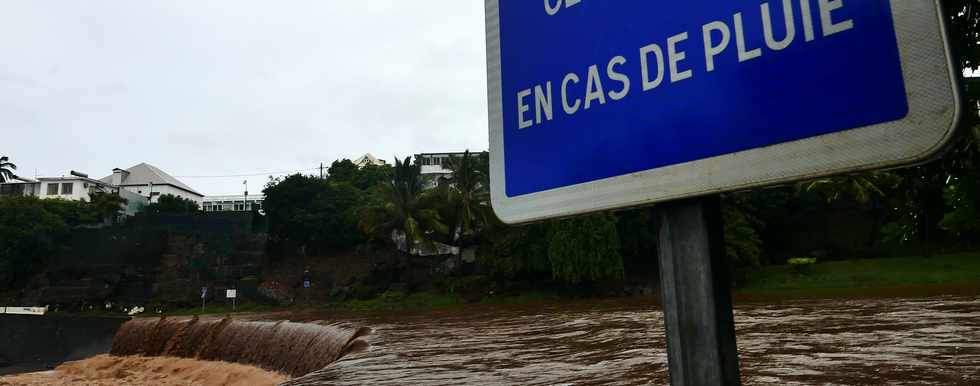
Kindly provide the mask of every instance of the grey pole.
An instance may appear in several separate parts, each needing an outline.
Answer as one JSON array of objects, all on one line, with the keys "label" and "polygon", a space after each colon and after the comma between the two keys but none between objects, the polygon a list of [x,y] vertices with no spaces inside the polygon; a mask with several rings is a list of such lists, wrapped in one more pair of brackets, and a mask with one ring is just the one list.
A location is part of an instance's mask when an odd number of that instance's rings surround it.
[{"label": "grey pole", "polygon": [[723,229],[719,197],[713,196],[665,204],[660,209],[659,256],[662,293],[671,386],[685,386],[740,385],[740,379],[727,265],[724,248]]}]

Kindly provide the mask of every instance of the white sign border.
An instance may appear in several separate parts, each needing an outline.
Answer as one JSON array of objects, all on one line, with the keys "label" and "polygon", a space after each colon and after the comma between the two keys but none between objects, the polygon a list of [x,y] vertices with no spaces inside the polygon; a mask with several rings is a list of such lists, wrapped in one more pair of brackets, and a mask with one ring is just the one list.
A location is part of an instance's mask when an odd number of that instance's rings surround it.
[{"label": "white sign border", "polygon": [[654,203],[716,193],[773,185],[837,174],[902,166],[926,160],[937,155],[953,137],[962,112],[955,67],[946,36],[946,24],[939,0],[891,0],[892,7],[909,104],[909,114],[902,120],[869,126],[673,165],[515,197],[506,197],[503,138],[501,62],[498,7],[500,0],[485,0],[486,13],[490,156],[491,200],[497,216],[506,223],[514,224],[622,208],[650,205]]}]

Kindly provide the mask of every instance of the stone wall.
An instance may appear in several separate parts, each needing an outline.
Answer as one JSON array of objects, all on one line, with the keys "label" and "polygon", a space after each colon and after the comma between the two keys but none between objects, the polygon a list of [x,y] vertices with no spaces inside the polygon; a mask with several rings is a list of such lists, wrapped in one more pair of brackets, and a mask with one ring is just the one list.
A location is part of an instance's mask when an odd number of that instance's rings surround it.
[{"label": "stone wall", "polygon": [[52,368],[63,362],[82,359],[109,352],[115,332],[129,318],[49,315],[42,316],[26,315],[10,315],[2,314],[0,318],[0,374],[40,370]]}]

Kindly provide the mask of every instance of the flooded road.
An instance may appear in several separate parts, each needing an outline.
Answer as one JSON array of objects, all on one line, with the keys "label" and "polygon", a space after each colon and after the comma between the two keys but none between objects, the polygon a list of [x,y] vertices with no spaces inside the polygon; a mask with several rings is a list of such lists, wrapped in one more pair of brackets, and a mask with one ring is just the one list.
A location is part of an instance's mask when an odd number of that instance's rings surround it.
[{"label": "flooded road", "polygon": [[[351,355],[319,372],[317,384],[346,385],[383,384],[457,385],[462,384],[506,385],[601,384],[626,385],[667,384],[667,369],[662,314],[654,303],[634,300],[514,307],[484,307],[420,313],[391,312],[381,316],[356,319],[354,323],[373,327],[375,333],[369,337],[370,350]],[[812,300],[773,304],[737,305],[735,317],[743,383],[753,385],[980,385],[980,297],[938,297],[922,299],[842,300]]]}]

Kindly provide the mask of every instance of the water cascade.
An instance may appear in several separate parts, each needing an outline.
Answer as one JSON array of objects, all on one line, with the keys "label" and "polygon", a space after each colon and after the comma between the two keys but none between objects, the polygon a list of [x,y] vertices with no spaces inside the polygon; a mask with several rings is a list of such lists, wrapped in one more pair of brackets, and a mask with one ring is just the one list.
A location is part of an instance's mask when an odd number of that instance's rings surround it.
[{"label": "water cascade", "polygon": [[178,319],[162,317],[158,319],[136,319],[123,324],[114,338],[111,354],[119,356],[133,355],[182,357],[204,360],[233,362],[255,366],[296,377],[321,369],[350,353],[362,351],[368,347],[368,343],[358,338],[371,334],[371,328],[354,328],[333,324],[251,321],[224,319]]}]

